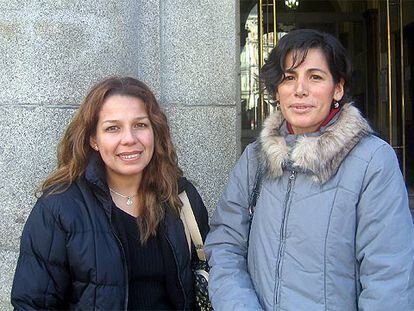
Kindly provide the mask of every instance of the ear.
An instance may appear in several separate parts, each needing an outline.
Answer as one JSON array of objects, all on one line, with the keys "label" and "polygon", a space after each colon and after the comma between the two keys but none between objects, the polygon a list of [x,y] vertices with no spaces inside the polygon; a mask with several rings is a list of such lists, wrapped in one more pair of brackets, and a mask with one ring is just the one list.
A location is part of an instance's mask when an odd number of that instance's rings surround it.
[{"label": "ear", "polygon": [[343,78],[341,78],[339,82],[336,84],[335,89],[334,95],[333,97],[335,101],[339,101],[343,98],[344,94],[344,86],[345,82]]},{"label": "ear", "polygon": [[275,93],[275,98],[278,102],[279,100],[279,95],[277,91]]},{"label": "ear", "polygon": [[96,138],[93,136],[91,136],[89,140],[89,143],[92,149],[96,150],[94,151],[99,151],[99,150],[98,146],[96,142]]}]

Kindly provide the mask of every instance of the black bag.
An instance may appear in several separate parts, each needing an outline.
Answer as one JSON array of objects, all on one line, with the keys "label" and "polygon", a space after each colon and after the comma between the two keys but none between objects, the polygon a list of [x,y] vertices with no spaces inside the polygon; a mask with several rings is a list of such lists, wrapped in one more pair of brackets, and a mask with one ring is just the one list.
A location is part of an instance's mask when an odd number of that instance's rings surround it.
[{"label": "black bag", "polygon": [[193,270],[194,276],[194,286],[196,303],[199,310],[204,311],[208,311],[213,310],[208,294],[208,285],[209,267],[207,261],[203,260],[198,260]]},{"label": "black bag", "polygon": [[194,286],[195,298],[198,310],[205,311],[213,310],[208,294],[208,287],[209,267],[205,257],[203,241],[193,212],[189,201],[185,191],[183,191],[179,196],[183,204],[180,216],[183,223],[189,247],[190,256],[192,252],[192,243],[195,245],[198,259],[192,268],[194,275]]}]

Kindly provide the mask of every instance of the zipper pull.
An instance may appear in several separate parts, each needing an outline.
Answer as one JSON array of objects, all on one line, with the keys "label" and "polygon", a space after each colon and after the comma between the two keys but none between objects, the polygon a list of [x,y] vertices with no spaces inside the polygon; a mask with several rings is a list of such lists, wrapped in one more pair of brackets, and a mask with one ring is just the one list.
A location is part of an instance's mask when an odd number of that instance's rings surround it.
[{"label": "zipper pull", "polygon": [[295,177],[296,173],[297,172],[293,170],[292,169],[291,174],[289,177],[290,180],[293,180]]}]

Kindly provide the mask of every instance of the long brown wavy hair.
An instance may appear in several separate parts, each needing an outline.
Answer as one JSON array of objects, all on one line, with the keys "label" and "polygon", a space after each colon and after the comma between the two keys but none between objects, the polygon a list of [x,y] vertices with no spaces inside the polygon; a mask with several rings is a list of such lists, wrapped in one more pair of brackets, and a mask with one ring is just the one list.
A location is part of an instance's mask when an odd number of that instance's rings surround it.
[{"label": "long brown wavy hair", "polygon": [[165,214],[164,203],[178,213],[182,204],[178,196],[178,178],[182,175],[182,171],[179,167],[175,150],[172,142],[167,119],[151,90],[143,82],[130,77],[108,77],[92,87],[84,100],[81,104],[67,128],[58,146],[57,159],[57,169],[50,174],[40,187],[40,191],[50,194],[63,191],[77,179],[83,176],[92,153],[96,152],[90,147],[90,138],[95,135],[100,110],[108,97],[114,95],[123,95],[138,98],[143,101],[154,132],[154,152],[151,160],[144,170],[142,179],[138,191],[141,198],[139,207],[142,212],[138,225],[140,231],[141,243],[145,243],[151,235],[155,235],[159,224]]}]

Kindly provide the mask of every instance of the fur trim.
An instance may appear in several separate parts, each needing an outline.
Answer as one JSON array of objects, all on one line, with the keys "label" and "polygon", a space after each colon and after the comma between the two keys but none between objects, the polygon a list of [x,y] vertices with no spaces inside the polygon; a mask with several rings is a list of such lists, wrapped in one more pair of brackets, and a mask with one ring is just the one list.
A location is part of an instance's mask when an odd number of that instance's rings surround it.
[{"label": "fur trim", "polygon": [[277,177],[283,175],[283,164],[286,159],[288,159],[289,149],[283,137],[279,135],[279,128],[283,121],[283,117],[281,113],[276,112],[268,117],[265,121],[263,129],[260,135],[260,143],[262,151],[265,151],[263,156],[266,164],[266,170],[269,176],[273,176]]},{"label": "fur trim", "polygon": [[309,136],[310,137],[302,136],[291,149],[287,145],[283,136],[280,136],[279,129],[284,119],[281,113],[277,111],[271,115],[265,120],[263,129],[260,136],[261,155],[266,165],[268,177],[273,178],[280,177],[283,173],[283,165],[288,162],[291,162],[293,166],[302,171],[309,172],[315,180],[321,183],[325,183],[335,174],[343,160],[354,147],[359,142],[363,136],[370,134],[372,130],[368,123],[361,115],[358,109],[350,104],[345,104],[342,108],[338,119],[335,123],[327,128],[321,135],[315,137]]}]

